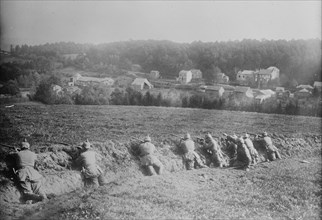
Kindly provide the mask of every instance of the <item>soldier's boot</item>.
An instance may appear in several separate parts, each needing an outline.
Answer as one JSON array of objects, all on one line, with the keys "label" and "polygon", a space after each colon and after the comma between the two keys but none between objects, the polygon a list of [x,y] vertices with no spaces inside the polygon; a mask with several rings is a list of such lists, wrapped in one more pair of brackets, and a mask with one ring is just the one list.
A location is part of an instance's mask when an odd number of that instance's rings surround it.
[{"label": "soldier's boot", "polygon": [[277,151],[275,151],[276,158],[278,159],[282,159],[280,153]]},{"label": "soldier's boot", "polygon": [[194,161],[186,161],[186,169],[189,170],[193,170],[194,168]]},{"label": "soldier's boot", "polygon": [[152,176],[156,175],[155,171],[153,167],[154,166],[149,165],[151,166],[147,166],[148,175]]},{"label": "soldier's boot", "polygon": [[159,166],[158,168],[157,166],[157,173],[158,175],[162,175],[164,170],[164,167],[163,166]]},{"label": "soldier's boot", "polygon": [[24,196],[25,201],[32,200],[38,202],[43,200],[43,197],[39,195],[32,193],[25,193]]}]

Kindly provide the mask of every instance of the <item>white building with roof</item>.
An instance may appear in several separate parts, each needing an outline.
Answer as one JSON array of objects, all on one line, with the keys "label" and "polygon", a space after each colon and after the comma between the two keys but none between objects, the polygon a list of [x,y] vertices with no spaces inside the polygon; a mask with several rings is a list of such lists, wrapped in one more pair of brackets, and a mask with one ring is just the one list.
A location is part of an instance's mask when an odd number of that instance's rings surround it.
[{"label": "white building with roof", "polygon": [[145,78],[136,78],[131,84],[132,87],[137,90],[150,89],[154,88],[153,87],[153,85]]}]

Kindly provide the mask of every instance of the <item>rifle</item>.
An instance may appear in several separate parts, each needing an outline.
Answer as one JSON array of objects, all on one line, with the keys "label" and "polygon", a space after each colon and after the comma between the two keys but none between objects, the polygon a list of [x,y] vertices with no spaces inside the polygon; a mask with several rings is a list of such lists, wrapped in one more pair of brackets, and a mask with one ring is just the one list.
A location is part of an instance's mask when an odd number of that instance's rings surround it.
[{"label": "rifle", "polygon": [[170,135],[177,137],[181,139],[183,139],[181,136],[173,134]]},{"label": "rifle", "polygon": [[0,145],[6,147],[10,149],[10,148],[13,149],[17,150],[17,148],[13,146],[8,145],[0,143]]},{"label": "rifle", "polygon": [[137,140],[141,142],[142,142],[144,141],[140,139],[135,137],[131,136],[131,138]]}]

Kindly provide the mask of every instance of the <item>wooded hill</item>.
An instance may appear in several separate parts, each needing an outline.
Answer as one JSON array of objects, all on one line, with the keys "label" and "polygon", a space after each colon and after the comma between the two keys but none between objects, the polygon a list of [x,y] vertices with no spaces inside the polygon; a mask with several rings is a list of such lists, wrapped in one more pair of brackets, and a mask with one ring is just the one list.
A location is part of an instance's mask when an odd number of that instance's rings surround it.
[{"label": "wooded hill", "polygon": [[[50,72],[58,68],[68,66],[73,66],[83,70],[104,73],[111,75],[119,74],[124,70],[132,70],[134,66],[137,71],[148,72],[152,70],[158,70],[161,74],[163,78],[173,78],[177,76],[180,70],[193,68],[202,70],[205,78],[210,76],[215,72],[221,71],[230,77],[231,81],[235,79],[236,73],[240,70],[252,70],[274,66],[280,69],[281,77],[281,84],[287,86],[294,80],[302,84],[311,84],[315,81],[321,81],[321,40],[317,39],[303,40],[292,40],[288,41],[284,40],[251,40],[247,39],[242,41],[212,42],[177,43],[168,41],[145,40],[133,41],[119,42],[95,45],[89,44],[78,44],[70,42],[64,42],[34,46],[23,45],[11,46],[11,54],[17,57],[27,59],[25,63],[15,65],[15,74],[1,74],[0,81],[5,81],[16,78],[18,73],[23,74],[26,69],[33,69],[41,73],[45,73]],[[10,70],[7,64],[1,64],[1,72]],[[78,54],[75,59],[66,58],[65,54]]]}]

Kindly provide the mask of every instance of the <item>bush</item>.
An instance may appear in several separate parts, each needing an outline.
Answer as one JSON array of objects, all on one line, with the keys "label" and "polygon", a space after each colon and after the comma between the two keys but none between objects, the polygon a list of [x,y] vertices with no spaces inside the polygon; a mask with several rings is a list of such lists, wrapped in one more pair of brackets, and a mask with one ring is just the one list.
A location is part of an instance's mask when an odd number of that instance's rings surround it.
[{"label": "bush", "polygon": [[14,80],[10,80],[5,84],[4,85],[4,86],[0,88],[0,94],[3,94],[16,95],[20,94],[20,89],[19,91],[18,83]]},{"label": "bush", "polygon": [[107,105],[109,104],[109,100],[111,96],[110,92],[111,93],[109,88],[104,86],[95,86],[91,85],[83,88],[82,92],[80,94],[76,95],[75,102],[75,104],[86,105]]}]

